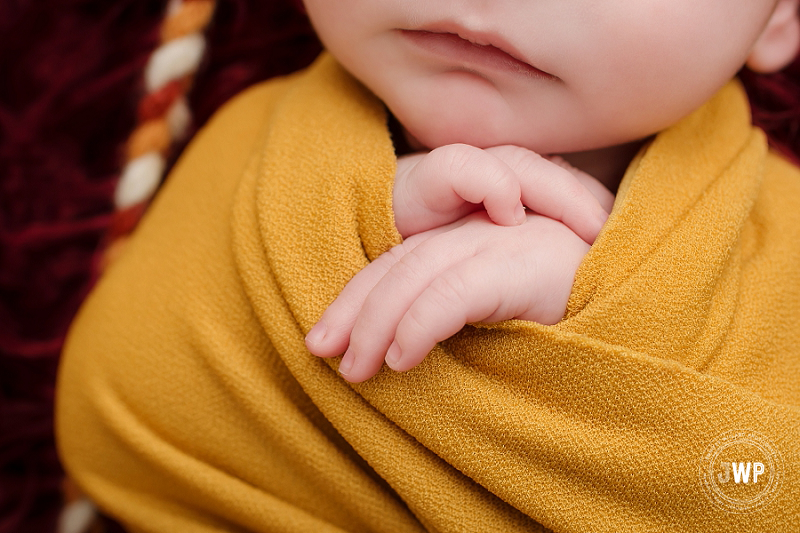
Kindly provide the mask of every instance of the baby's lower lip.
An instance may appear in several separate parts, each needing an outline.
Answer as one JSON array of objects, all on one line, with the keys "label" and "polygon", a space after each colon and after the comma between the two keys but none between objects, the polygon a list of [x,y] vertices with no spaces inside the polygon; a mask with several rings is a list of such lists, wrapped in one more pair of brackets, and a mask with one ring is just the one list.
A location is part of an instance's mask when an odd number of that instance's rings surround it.
[{"label": "baby's lower lip", "polygon": [[453,33],[410,30],[400,30],[401,34],[407,39],[423,49],[465,67],[478,69],[483,68],[521,74],[534,77],[554,80],[558,78],[536,68],[529,64],[514,57],[502,50],[492,45],[481,45],[470,42]]}]

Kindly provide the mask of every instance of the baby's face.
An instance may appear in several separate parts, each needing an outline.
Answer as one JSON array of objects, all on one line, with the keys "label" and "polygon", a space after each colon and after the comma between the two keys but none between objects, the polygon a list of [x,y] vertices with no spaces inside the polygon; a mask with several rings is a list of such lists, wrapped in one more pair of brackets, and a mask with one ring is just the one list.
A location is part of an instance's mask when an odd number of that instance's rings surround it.
[{"label": "baby's face", "polygon": [[304,0],[310,17],[324,44],[345,67],[382,99],[413,137],[429,148],[457,142],[483,147],[512,143],[543,153],[565,153],[607,147],[643,138],[676,122],[702,104],[741,68],[775,7],[773,0]]}]

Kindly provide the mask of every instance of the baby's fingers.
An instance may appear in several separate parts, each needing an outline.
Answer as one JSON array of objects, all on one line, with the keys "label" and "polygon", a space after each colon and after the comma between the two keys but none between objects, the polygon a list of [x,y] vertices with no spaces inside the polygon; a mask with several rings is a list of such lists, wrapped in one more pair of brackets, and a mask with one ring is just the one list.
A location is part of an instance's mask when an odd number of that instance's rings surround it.
[{"label": "baby's fingers", "polygon": [[586,242],[592,244],[608,218],[608,213],[595,196],[571,171],[529,150],[514,146],[498,146],[486,150],[506,162],[513,171],[518,175],[523,203],[537,213],[562,222]]},{"label": "baby's fingers", "polygon": [[489,217],[499,225],[514,226],[524,223],[526,218],[521,199],[521,192],[518,177],[506,163],[484,150],[463,144],[453,144],[438,148],[427,154],[410,156],[413,164],[406,168],[398,168],[398,184],[393,197],[398,231],[404,236],[420,232],[458,219],[475,210],[475,204],[483,204]]},{"label": "baby's fingers", "polygon": [[440,227],[411,237],[380,256],[361,270],[350,280],[331,305],[325,310],[320,319],[306,336],[306,346],[311,353],[320,357],[332,357],[342,354],[349,344],[351,332],[361,311],[365,301],[374,288],[400,258],[428,239],[464,223],[458,222],[452,225]]},{"label": "baby's fingers", "polygon": [[498,260],[489,254],[483,253],[463,261],[444,272],[432,282],[413,303],[398,324],[394,340],[390,346],[385,359],[388,366],[397,371],[406,371],[420,363],[439,341],[445,340],[460,331],[467,322],[488,321],[493,322],[513,318],[519,307],[528,307],[527,296],[511,287],[507,279],[501,283],[497,274]]},{"label": "baby's fingers", "polygon": [[[395,336],[397,326],[410,307],[434,280],[453,266],[474,254],[481,238],[485,238],[485,228],[500,228],[487,219],[486,211],[481,211],[452,224],[471,223],[472,229],[464,233],[451,232],[431,241],[420,244],[415,249],[400,256],[388,272],[374,287],[364,302],[352,329],[349,346],[338,371],[349,381],[360,382],[370,378],[380,369],[389,347]],[[514,230],[519,228],[502,228]]]},{"label": "baby's fingers", "polygon": [[350,334],[366,299],[374,287],[386,274],[405,252],[405,248],[409,248],[408,241],[395,247],[377,258],[356,274],[347,284],[331,305],[326,309],[317,323],[308,333],[305,340],[306,346],[311,353],[320,357],[332,357],[342,354],[349,344]]}]

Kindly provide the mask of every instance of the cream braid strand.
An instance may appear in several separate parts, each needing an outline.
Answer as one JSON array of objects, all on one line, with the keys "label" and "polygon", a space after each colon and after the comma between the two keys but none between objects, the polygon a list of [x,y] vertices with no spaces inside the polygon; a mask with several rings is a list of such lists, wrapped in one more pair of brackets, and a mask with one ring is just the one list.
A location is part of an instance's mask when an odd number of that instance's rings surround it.
[{"label": "cream braid strand", "polygon": [[191,114],[186,99],[195,73],[205,53],[206,41],[203,32],[211,19],[215,8],[215,0],[172,0],[167,9],[167,15],[161,27],[161,43],[151,56],[145,70],[145,83],[146,93],[139,106],[136,127],[126,145],[126,160],[114,194],[115,211],[107,241],[108,245],[101,259],[100,269],[104,270],[120,253],[130,232],[135,226],[162,181],[169,152],[174,143],[183,139],[191,123]]}]

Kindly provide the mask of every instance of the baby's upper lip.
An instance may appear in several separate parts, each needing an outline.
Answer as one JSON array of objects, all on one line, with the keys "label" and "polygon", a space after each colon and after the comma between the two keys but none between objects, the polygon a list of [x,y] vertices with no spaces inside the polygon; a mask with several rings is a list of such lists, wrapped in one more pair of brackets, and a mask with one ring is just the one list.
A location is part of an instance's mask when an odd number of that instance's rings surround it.
[{"label": "baby's upper lip", "polygon": [[424,25],[411,29],[414,31],[421,31],[435,33],[447,33],[454,34],[465,40],[475,44],[492,46],[504,52],[513,58],[538,70],[531,62],[510,43],[500,35],[496,33],[469,29],[453,21],[440,21]]}]

